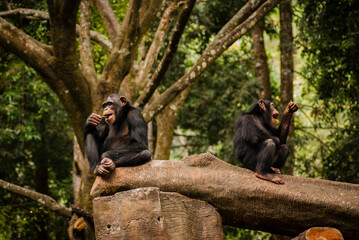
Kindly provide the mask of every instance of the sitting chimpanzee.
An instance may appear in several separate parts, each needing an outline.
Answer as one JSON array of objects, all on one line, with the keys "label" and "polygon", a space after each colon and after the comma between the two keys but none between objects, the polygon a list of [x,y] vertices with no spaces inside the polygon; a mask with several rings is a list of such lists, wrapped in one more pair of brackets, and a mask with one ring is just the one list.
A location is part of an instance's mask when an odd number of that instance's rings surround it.
[{"label": "sitting chimpanzee", "polygon": [[151,154],[148,148],[148,140],[147,125],[139,109],[135,108],[125,97],[119,94],[111,94],[102,105],[103,109],[103,117],[93,112],[87,119],[85,129],[85,141],[87,157],[92,171],[98,175],[106,175],[113,171],[116,167],[127,166],[133,166],[142,164],[151,160]]},{"label": "sitting chimpanzee", "polygon": [[289,152],[286,141],[292,116],[298,109],[298,105],[291,101],[287,106],[278,129],[275,128],[279,114],[275,108],[273,103],[267,100],[259,100],[251,105],[247,111],[243,113],[241,117],[238,120],[234,136],[234,152],[238,160],[242,162],[244,167],[255,171],[255,175],[259,178],[279,184],[284,184],[283,180],[275,174],[280,174],[280,168],[283,167],[288,156]]}]

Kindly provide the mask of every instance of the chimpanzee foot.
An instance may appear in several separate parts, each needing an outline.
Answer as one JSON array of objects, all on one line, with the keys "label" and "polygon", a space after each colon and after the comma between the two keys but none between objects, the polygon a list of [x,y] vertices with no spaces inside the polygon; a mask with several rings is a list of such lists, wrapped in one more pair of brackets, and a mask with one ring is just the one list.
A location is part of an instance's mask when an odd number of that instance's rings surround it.
[{"label": "chimpanzee foot", "polygon": [[255,175],[257,177],[264,180],[270,181],[277,184],[284,184],[284,181],[278,176],[273,174],[267,173],[260,173],[256,172]]},{"label": "chimpanzee foot", "polygon": [[271,170],[276,174],[281,174],[281,173],[280,169],[272,167],[271,166]]}]

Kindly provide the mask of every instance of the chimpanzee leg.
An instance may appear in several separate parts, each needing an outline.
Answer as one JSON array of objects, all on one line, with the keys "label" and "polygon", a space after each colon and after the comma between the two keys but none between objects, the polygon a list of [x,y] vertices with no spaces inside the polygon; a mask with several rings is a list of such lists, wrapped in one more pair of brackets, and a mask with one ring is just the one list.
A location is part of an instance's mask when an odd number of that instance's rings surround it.
[{"label": "chimpanzee leg", "polygon": [[99,145],[99,141],[97,137],[93,134],[87,134],[85,141],[86,150],[86,154],[90,165],[91,170],[94,171],[97,166],[100,162],[100,155],[99,150],[100,152]]},{"label": "chimpanzee leg", "polygon": [[275,156],[276,150],[276,146],[275,142],[271,139],[266,139],[259,147],[259,151],[257,155],[257,165],[255,170],[255,174],[258,178],[266,180],[279,184],[284,184],[283,180],[278,176],[272,173],[273,172],[271,168],[272,167]]},{"label": "chimpanzee leg", "polygon": [[274,169],[275,168],[281,169],[284,166],[286,161],[289,154],[289,150],[286,144],[281,144],[279,149],[276,150],[275,159],[273,165]]},{"label": "chimpanzee leg", "polygon": [[134,144],[126,145],[116,149],[104,152],[101,156],[101,159],[105,158],[109,158],[113,160],[116,166],[116,167],[127,166],[134,166],[143,164],[151,160],[151,155],[150,151],[139,144],[135,143]]},{"label": "chimpanzee leg", "polygon": [[271,167],[273,163],[274,158],[276,149],[275,142],[271,139],[266,139],[259,147],[259,151],[256,156],[257,160],[257,164],[255,170],[255,172],[260,173],[267,173],[271,172]]}]

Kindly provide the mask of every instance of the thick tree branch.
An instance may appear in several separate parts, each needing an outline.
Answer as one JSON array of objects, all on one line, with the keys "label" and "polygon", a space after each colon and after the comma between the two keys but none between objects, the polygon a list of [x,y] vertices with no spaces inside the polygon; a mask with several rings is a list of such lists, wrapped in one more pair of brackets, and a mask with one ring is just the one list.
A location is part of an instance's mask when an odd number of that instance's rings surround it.
[{"label": "thick tree branch", "polygon": [[196,0],[188,0],[188,1],[181,13],[177,21],[176,25],[165,53],[151,78],[147,83],[147,85],[143,88],[144,90],[140,97],[139,97],[135,103],[135,106],[143,107],[149,100],[160,83],[168,69],[169,66],[177,50],[179,42],[189,18],[195,4]]},{"label": "thick tree branch", "polygon": [[140,32],[142,36],[149,28],[157,17],[156,15],[160,8],[161,4],[163,0],[142,0],[141,10],[139,18],[140,24]]},{"label": "thick tree branch", "polygon": [[137,52],[138,44],[142,36],[139,35],[139,14],[141,3],[141,1],[131,0],[124,19],[114,45],[112,49],[111,55],[108,60],[100,78],[100,79],[95,96],[95,102],[101,102],[106,96],[109,92],[117,92],[121,83],[130,70],[132,65],[132,62],[136,52]]},{"label": "thick tree branch", "polygon": [[35,191],[24,188],[5,181],[0,179],[0,187],[12,192],[26,197],[34,200],[45,206],[47,208],[55,212],[60,215],[70,218],[71,218],[72,214],[72,210],[63,206],[59,204],[52,198],[44,194],[39,193]]},{"label": "thick tree branch", "polygon": [[82,0],[80,6],[80,16],[81,14],[80,21],[80,53],[82,65],[82,71],[85,77],[89,83],[91,89],[91,93],[94,89],[97,81],[97,77],[92,54],[90,38],[91,11],[91,4],[90,0]]},{"label": "thick tree branch", "polygon": [[115,40],[120,30],[120,25],[117,19],[115,14],[112,9],[108,0],[92,0],[93,3],[100,15],[105,25],[110,39],[112,43],[116,41]]},{"label": "thick tree branch", "polygon": [[[48,59],[53,57],[49,51],[50,47],[36,40],[2,18],[0,16],[0,43],[3,47],[12,52],[22,59],[30,65],[34,66],[36,68],[42,67],[45,62],[49,63]],[[50,71],[49,69],[45,69],[45,71]],[[18,36],[15,38],[12,36]]]},{"label": "thick tree branch", "polygon": [[61,82],[65,84],[66,90],[62,92],[55,91],[60,98],[68,114],[70,120],[82,149],[84,149],[84,144],[82,131],[83,125],[88,115],[90,114],[92,106],[89,83],[87,82],[79,68],[79,58],[77,52],[76,25],[77,15],[79,8],[80,0],[66,0],[62,1],[48,0],[47,2],[50,19],[50,35],[53,46],[55,59],[54,68],[53,68],[56,73],[55,76],[47,80],[53,84],[53,82]]},{"label": "thick tree branch", "polygon": [[142,166],[117,168],[108,178],[97,177],[91,191],[91,197],[97,197],[103,195],[111,195],[116,192],[143,187],[157,187],[164,192],[177,192],[191,198],[203,200],[215,207],[220,214],[224,224],[244,228],[256,229],[284,235],[295,236],[309,228],[317,226],[335,227],[342,232],[345,239],[359,239],[358,229],[359,213],[359,185],[330,181],[282,175],[285,185],[279,185],[256,178],[252,171],[231,165],[208,153],[185,158],[180,161],[154,160]]},{"label": "thick tree branch", "polygon": [[224,37],[231,31],[236,27],[239,25],[263,3],[266,0],[251,0],[253,1],[248,1],[232,18],[231,20],[227,22],[217,34],[214,40],[212,41],[216,41],[223,38]]},{"label": "thick tree branch", "polygon": [[47,1],[50,18],[51,41],[54,47],[54,55],[61,60],[72,63],[78,62],[76,54],[76,50],[77,46],[76,41],[76,27],[77,15],[79,7],[81,0],[67,1],[61,1],[49,0]]},{"label": "thick tree branch", "polygon": [[156,115],[182,91],[188,87],[194,85],[199,78],[212,63],[229,47],[237,40],[246,33],[256,24],[258,20],[264,17],[264,15],[274,8],[281,0],[268,0],[264,3],[242,23],[224,36],[214,41],[208,46],[194,66],[182,77],[162,94],[157,100],[152,102],[151,104],[147,104],[143,112],[144,117],[147,122],[153,119],[154,116]]},{"label": "thick tree branch", "polygon": [[96,42],[103,47],[106,51],[111,52],[112,50],[112,44],[110,40],[105,36],[101,34],[98,32],[90,30],[90,34],[91,40],[92,40]]}]

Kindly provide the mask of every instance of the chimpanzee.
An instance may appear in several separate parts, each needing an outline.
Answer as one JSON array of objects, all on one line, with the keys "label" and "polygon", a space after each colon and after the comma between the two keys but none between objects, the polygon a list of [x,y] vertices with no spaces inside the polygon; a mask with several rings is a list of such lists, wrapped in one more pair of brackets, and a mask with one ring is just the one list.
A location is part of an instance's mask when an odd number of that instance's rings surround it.
[{"label": "chimpanzee", "polygon": [[133,166],[142,164],[151,160],[151,154],[148,148],[148,138],[147,125],[139,109],[135,108],[125,97],[119,94],[111,94],[102,105],[103,111],[103,117],[93,112],[87,119],[85,127],[85,143],[87,156],[92,172],[97,175],[107,175],[117,167],[126,166]]},{"label": "chimpanzee", "polygon": [[262,99],[253,103],[246,112],[243,113],[238,119],[234,135],[233,144],[234,142],[234,152],[238,160],[242,162],[244,167],[254,171],[256,177],[279,184],[284,184],[283,180],[276,174],[280,174],[280,168],[283,167],[288,156],[289,150],[286,144],[286,140],[289,130],[292,114],[298,110],[298,105],[294,102],[290,102],[287,106],[278,129],[275,128],[279,114],[275,108],[273,102]]}]

